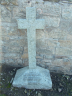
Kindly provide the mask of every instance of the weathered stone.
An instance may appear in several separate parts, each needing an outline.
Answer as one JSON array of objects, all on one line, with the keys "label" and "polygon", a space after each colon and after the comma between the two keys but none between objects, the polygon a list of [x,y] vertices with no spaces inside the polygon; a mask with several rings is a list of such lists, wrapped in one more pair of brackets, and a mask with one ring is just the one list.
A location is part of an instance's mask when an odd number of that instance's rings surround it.
[{"label": "weathered stone", "polygon": [[67,40],[72,40],[72,35],[70,34],[67,35]]},{"label": "weathered stone", "polygon": [[21,40],[17,39],[19,40],[14,40],[14,37],[13,40],[9,41],[7,44],[7,46],[11,46],[12,48],[12,46],[17,47],[21,47],[19,46],[23,47],[26,46],[27,48],[27,38],[26,40],[24,39],[19,39]]},{"label": "weathered stone", "polygon": [[0,23],[1,21],[1,4],[0,6]]},{"label": "weathered stone", "polygon": [[51,63],[51,60],[45,59],[42,61],[46,63]]},{"label": "weathered stone", "polygon": [[49,70],[56,73],[65,73],[62,66],[49,66]]},{"label": "weathered stone", "polygon": [[12,11],[11,8],[12,7],[6,6],[6,9],[10,11]]},{"label": "weathered stone", "polygon": [[21,57],[16,53],[5,53],[4,56],[6,58],[15,58],[16,59]]},{"label": "weathered stone", "polygon": [[61,47],[72,48],[72,41],[68,40],[59,40],[60,45]]},{"label": "weathered stone", "polygon": [[44,30],[37,30],[36,35],[37,40],[38,39],[42,39],[45,38],[44,35]]},{"label": "weathered stone", "polygon": [[54,30],[53,29],[50,33],[49,31],[48,34],[49,38],[54,39],[66,39],[67,35],[68,32],[64,30],[62,30],[58,28]]},{"label": "weathered stone", "polygon": [[11,19],[15,20],[16,23],[16,19],[22,18],[26,18],[26,13],[25,8],[14,7],[13,10],[13,18]]},{"label": "weathered stone", "polygon": [[37,54],[49,55],[52,55],[52,51],[48,49],[38,49],[36,50]]},{"label": "weathered stone", "polygon": [[24,47],[24,53],[28,53],[28,48],[26,47]]},{"label": "weathered stone", "polygon": [[24,59],[23,67],[29,66],[28,59]]},{"label": "weathered stone", "polygon": [[4,22],[11,22],[11,12],[8,10],[7,10],[5,6],[1,6],[1,20]]},{"label": "weathered stone", "polygon": [[9,0],[1,0],[1,4],[4,5],[8,5],[10,3]]},{"label": "weathered stone", "polygon": [[45,20],[45,25],[48,27],[52,26],[53,27],[58,27],[60,22],[60,18],[56,17],[44,16],[43,17]]},{"label": "weathered stone", "polygon": [[72,19],[72,5],[68,6],[64,6],[62,9],[62,17],[65,19]]},{"label": "weathered stone", "polygon": [[21,59],[17,59],[17,63],[21,65],[22,64],[22,60]]},{"label": "weathered stone", "polygon": [[27,30],[25,29],[18,29],[19,33],[20,36],[24,36],[24,38],[27,38]]},{"label": "weathered stone", "polygon": [[51,60],[53,59],[53,54],[47,55],[45,53],[44,58],[44,59]]},{"label": "weathered stone", "polygon": [[1,47],[4,43],[1,39],[0,41],[0,45]]},{"label": "weathered stone", "polygon": [[59,45],[58,40],[52,40],[46,39],[46,44],[51,47],[55,47]]},{"label": "weathered stone", "polygon": [[24,53],[21,57],[23,59],[29,58],[28,57],[28,53]]},{"label": "weathered stone", "polygon": [[14,59],[8,59],[8,63],[13,64],[15,63]]},{"label": "weathered stone", "polygon": [[55,58],[58,59],[63,59],[68,57],[66,56],[62,56],[56,55]]},{"label": "weathered stone", "polygon": [[72,55],[72,49],[59,47],[57,48],[56,49],[56,55],[58,55],[67,56]]},{"label": "weathered stone", "polygon": [[69,31],[69,20],[63,19],[61,17],[60,24],[60,29],[62,30]]},{"label": "weathered stone", "polygon": [[42,57],[40,56],[36,56],[36,59],[42,59]]},{"label": "weathered stone", "polygon": [[19,53],[23,53],[23,47],[6,47],[6,52],[10,52],[13,53],[11,52]]},{"label": "weathered stone", "polygon": [[48,49],[51,51],[52,55],[55,54],[56,50],[55,47],[50,47],[50,45]]},{"label": "weathered stone", "polygon": [[[52,3],[48,2],[47,4],[45,3],[42,8],[43,12],[42,14],[44,15],[53,16],[60,16],[61,14],[61,6],[60,5],[56,3]],[[41,7],[41,6],[40,5],[40,7]]]},{"label": "weathered stone", "polygon": [[39,48],[46,48],[46,46],[45,39],[37,39],[36,42],[36,47]]},{"label": "weathered stone", "polygon": [[10,4],[11,3],[14,5],[18,6],[18,0],[10,0]]},{"label": "weathered stone", "polygon": [[3,59],[3,55],[1,49],[0,52],[1,50],[0,55],[0,63],[2,63]]},{"label": "weathered stone", "polygon": [[56,59],[52,61],[53,66],[63,66],[63,59]]},{"label": "weathered stone", "polygon": [[5,22],[1,22],[1,26],[6,27],[17,27],[16,21],[15,23]]},{"label": "weathered stone", "polygon": [[[26,67],[18,70],[13,82],[12,85],[16,87],[24,87],[30,89],[51,89],[52,88],[52,84],[49,72],[47,69],[42,69],[44,68],[37,67],[34,69],[29,69],[29,67]],[[23,84],[23,82],[24,82],[24,83]]]},{"label": "weathered stone", "polygon": [[1,27],[1,31],[2,31],[0,34],[1,36],[5,36],[8,35],[8,31],[7,27]]}]

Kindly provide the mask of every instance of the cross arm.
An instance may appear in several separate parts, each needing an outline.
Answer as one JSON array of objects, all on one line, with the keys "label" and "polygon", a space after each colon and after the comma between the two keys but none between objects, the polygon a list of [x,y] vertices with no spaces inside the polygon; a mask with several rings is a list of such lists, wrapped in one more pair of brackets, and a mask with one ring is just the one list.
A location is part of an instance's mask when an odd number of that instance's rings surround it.
[{"label": "cross arm", "polygon": [[45,20],[43,19],[36,19],[35,24],[36,29],[44,29],[45,25]]},{"label": "cross arm", "polygon": [[27,29],[28,24],[26,19],[17,19],[18,27],[18,29]]}]

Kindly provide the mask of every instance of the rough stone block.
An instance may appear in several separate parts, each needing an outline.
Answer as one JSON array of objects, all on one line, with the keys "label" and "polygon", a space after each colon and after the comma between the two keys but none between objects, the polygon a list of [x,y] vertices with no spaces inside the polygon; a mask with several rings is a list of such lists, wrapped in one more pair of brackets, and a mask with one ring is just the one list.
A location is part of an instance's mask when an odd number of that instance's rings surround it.
[{"label": "rough stone block", "polygon": [[27,30],[25,29],[18,29],[19,33],[20,36],[24,36],[25,39],[27,36]]},{"label": "rough stone block", "polygon": [[29,66],[28,59],[24,59],[23,67]]},{"label": "rough stone block", "polygon": [[27,47],[27,39],[17,39],[19,40],[12,39],[14,40],[10,40],[7,44],[7,46],[16,47],[25,47],[23,46]]},{"label": "rough stone block", "polygon": [[68,6],[64,6],[62,9],[62,17],[65,19],[72,19],[72,5]]},{"label": "rough stone block", "polygon": [[23,59],[29,58],[28,57],[28,53],[24,53],[21,57]]},{"label": "rough stone block", "polygon": [[22,7],[18,8],[20,7],[14,7],[13,10],[13,21],[14,19],[16,23],[17,22],[16,19],[22,18],[20,19],[24,18],[22,19],[26,18],[26,9],[24,8],[20,8]]},{"label": "rough stone block", "polygon": [[8,10],[7,10],[5,6],[1,6],[1,20],[4,22],[11,22],[11,12]]},{"label": "rough stone block", "polygon": [[69,24],[69,20],[67,19],[65,19],[61,18],[60,22],[60,26],[59,26],[61,30],[64,30],[69,32],[69,26],[70,28]]},{"label": "rough stone block", "polygon": [[72,41],[68,40],[61,40],[57,41],[59,42],[61,47],[72,48]]},{"label": "rough stone block", "polygon": [[18,5],[18,0],[10,0],[10,3],[16,6]]},{"label": "rough stone block", "polygon": [[56,50],[55,51],[55,47],[48,46],[50,47],[48,49],[51,51],[52,55],[55,54]]},{"label": "rough stone block", "polygon": [[0,20],[1,18],[1,4],[0,6]]},{"label": "rough stone block", "polygon": [[1,36],[5,36],[8,35],[8,28],[6,27],[1,27],[1,31],[2,31],[0,34]]},{"label": "rough stone block", "polygon": [[43,62],[47,63],[51,63],[53,61],[46,59],[44,59]]},{"label": "rough stone block", "polygon": [[56,73],[65,73],[63,69],[63,67],[59,66],[49,66],[49,70]]},{"label": "rough stone block", "polygon": [[56,59],[52,61],[53,66],[63,66],[63,59]]},{"label": "rough stone block", "polygon": [[5,53],[4,56],[6,58],[16,58],[14,59],[20,58],[20,55],[16,53]]},{"label": "rough stone block", "polygon": [[53,55],[51,54],[49,55],[44,55],[44,59],[51,60],[53,59]]},{"label": "rough stone block", "polygon": [[5,29],[6,28],[7,32],[6,32],[9,37],[15,36],[19,36],[19,33],[16,26],[8,26],[10,27],[2,27]]},{"label": "rough stone block", "polygon": [[43,15],[54,16],[60,16],[61,14],[61,7],[58,3],[54,3],[48,2],[46,5],[46,3],[42,6],[45,6],[41,8],[43,11],[42,15],[43,13]]},{"label": "rough stone block", "polygon": [[14,59],[8,59],[8,63],[10,64],[14,64],[15,63]]},{"label": "rough stone block", "polygon": [[36,59],[44,59],[40,56],[36,56]]},{"label": "rough stone block", "polygon": [[[36,51],[37,55],[41,54],[40,55],[40,56],[43,55],[41,56],[47,55],[45,56],[50,56],[50,58],[53,53],[51,52],[53,52],[53,48],[51,47],[47,49],[39,49],[39,47]],[[54,49],[54,51],[55,51],[55,50]]]},{"label": "rough stone block", "polygon": [[66,58],[64,58],[63,61],[64,66],[67,67],[71,66],[72,62],[72,59]]},{"label": "rough stone block", "polygon": [[1,39],[0,42],[0,46],[1,48],[3,44],[4,46],[4,43]]},{"label": "rough stone block", "polygon": [[9,5],[10,4],[9,0],[1,0],[1,4],[4,5]]},{"label": "rough stone block", "polygon": [[67,35],[67,40],[72,40],[72,35],[70,34]]},{"label": "rough stone block", "polygon": [[17,63],[22,65],[22,60],[21,59],[17,59]]},{"label": "rough stone block", "polygon": [[8,48],[7,46],[4,48],[6,52],[15,53],[13,52],[18,53],[22,54],[23,52],[23,47],[13,47],[9,46]]},{"label": "rough stone block", "polygon": [[46,46],[45,39],[37,39],[36,42],[36,47],[39,48],[46,48],[47,44]]},{"label": "rough stone block", "polygon": [[14,23],[10,22],[1,22],[1,26],[4,27],[17,27],[17,25],[16,20]]},{"label": "rough stone block", "polygon": [[44,30],[36,30],[36,38],[39,39],[45,38],[44,34]]},{"label": "rough stone block", "polygon": [[24,47],[24,53],[28,53],[28,48],[26,47]]},{"label": "rough stone block", "polygon": [[55,17],[45,16],[41,17],[45,19],[45,26],[50,27],[50,26],[55,27],[59,27],[60,19],[61,18]]},{"label": "rough stone block", "polygon": [[62,40],[66,39],[68,32],[64,30],[62,30],[58,28],[56,29],[55,29],[49,32],[48,33],[49,38],[56,39],[64,39]]},{"label": "rough stone block", "polygon": [[58,40],[52,40],[46,39],[46,42],[47,46],[54,47],[58,46],[59,45]]},{"label": "rough stone block", "polygon": [[72,55],[72,49],[59,47],[57,48],[56,49],[56,55],[68,56]]}]

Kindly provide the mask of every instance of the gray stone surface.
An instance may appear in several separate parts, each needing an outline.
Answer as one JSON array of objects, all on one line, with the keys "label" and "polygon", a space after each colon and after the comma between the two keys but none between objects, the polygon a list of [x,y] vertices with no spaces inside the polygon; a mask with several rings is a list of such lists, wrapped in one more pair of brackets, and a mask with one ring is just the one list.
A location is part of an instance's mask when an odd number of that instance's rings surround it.
[{"label": "gray stone surface", "polygon": [[23,87],[29,89],[51,89],[52,87],[52,83],[50,75],[49,70],[39,67],[37,67],[34,69],[29,69],[29,67],[26,67],[18,70],[17,71],[16,75],[12,84],[14,85],[12,86],[19,87]]},{"label": "gray stone surface", "polygon": [[27,29],[27,33],[28,43],[28,49],[29,63],[29,68],[35,68],[36,66],[36,29],[44,29],[45,23],[46,22],[42,19],[37,19],[36,21],[36,8],[34,7],[27,7],[26,10],[26,19],[20,19],[16,20],[18,21],[18,29]]}]

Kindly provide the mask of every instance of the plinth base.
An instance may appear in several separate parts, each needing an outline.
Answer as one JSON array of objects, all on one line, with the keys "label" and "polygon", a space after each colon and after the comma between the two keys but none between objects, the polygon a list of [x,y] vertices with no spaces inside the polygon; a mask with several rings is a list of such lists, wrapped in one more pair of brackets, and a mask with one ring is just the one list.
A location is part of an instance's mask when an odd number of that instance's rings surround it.
[{"label": "plinth base", "polygon": [[37,66],[35,69],[29,69],[29,67],[25,67],[20,69],[18,69],[13,82],[12,85],[15,87],[23,87],[29,89],[47,89],[45,90],[53,88],[52,87],[52,83],[50,75],[49,70],[42,68]]}]

